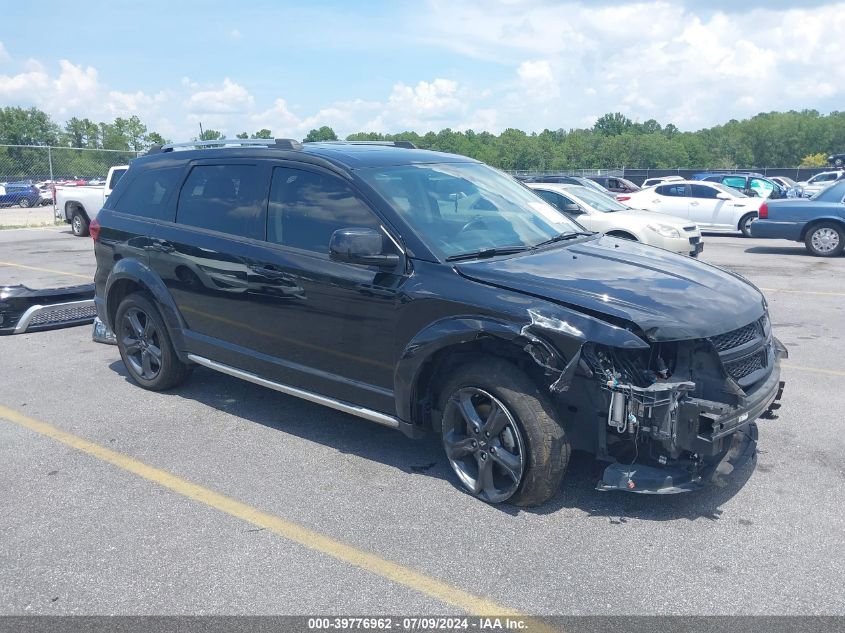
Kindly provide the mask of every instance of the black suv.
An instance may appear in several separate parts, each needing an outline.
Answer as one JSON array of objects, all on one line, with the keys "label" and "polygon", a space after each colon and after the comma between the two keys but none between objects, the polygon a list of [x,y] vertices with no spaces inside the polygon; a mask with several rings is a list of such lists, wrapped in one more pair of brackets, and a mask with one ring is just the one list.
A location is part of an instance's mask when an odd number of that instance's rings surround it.
[{"label": "black suv", "polygon": [[656,248],[585,231],[511,177],[466,157],[415,149],[409,144],[300,143],[280,141],[224,141],[198,150],[168,145],[134,161],[91,226],[97,259],[96,304],[100,319],[112,329],[128,372],[140,386],[154,391],[174,387],[199,365],[419,436],[428,427],[441,435],[447,457],[463,487],[485,501],[539,504],[556,492],[573,448],[588,451],[609,463],[598,487],[639,492],[679,492],[698,488],[754,454],[757,416],[777,406],[781,391],[779,360],[786,350],[771,334],[765,299],[754,285],[729,272]]}]

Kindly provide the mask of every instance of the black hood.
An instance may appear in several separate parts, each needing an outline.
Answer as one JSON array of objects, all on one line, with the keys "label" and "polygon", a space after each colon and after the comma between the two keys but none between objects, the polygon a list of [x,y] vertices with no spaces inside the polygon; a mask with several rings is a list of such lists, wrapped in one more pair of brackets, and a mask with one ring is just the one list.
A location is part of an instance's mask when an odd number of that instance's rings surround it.
[{"label": "black hood", "polygon": [[731,273],[688,257],[636,243],[603,236],[598,238],[505,258],[456,264],[455,268],[464,276],[473,280],[544,298],[596,316],[606,315],[632,323],[639,327],[650,341],[666,341],[709,337],[736,329],[760,318],[765,312],[763,295],[753,284]]}]

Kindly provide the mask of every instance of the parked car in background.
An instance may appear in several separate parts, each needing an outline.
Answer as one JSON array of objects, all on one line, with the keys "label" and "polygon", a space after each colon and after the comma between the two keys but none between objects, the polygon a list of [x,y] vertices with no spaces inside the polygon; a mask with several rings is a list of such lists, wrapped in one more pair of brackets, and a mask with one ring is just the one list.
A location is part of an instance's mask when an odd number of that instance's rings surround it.
[{"label": "parked car in background", "polygon": [[525,182],[569,184],[583,186],[605,196],[613,198],[614,194],[598,183],[586,177],[580,176],[536,176],[523,181]]},{"label": "parked car in background", "polygon": [[738,173],[710,173],[696,174],[693,179],[720,183],[737,190],[750,197],[770,198],[775,199],[787,197],[785,188],[760,174],[752,172]]},{"label": "parked car in background", "polygon": [[802,190],[804,197],[811,197],[829,186],[841,178],[845,174],[845,170],[837,170],[831,171],[821,172],[813,176],[806,181],[796,183]]},{"label": "parked car in background", "polygon": [[63,220],[71,225],[73,234],[77,236],[88,236],[90,222],[96,217],[104,202],[128,168],[127,164],[110,168],[104,186],[89,186],[85,185],[59,186],[54,187],[54,208],[57,219]]},{"label": "parked car in background", "polygon": [[752,237],[783,239],[795,241],[803,241],[810,254],[821,257],[833,257],[841,254],[845,245],[845,180],[840,180],[809,199],[793,199],[764,202],[759,211],[759,218],[751,226]]},{"label": "parked car in background", "polygon": [[617,198],[632,207],[685,218],[697,224],[701,230],[718,231],[741,231],[744,236],[750,237],[749,227],[757,216],[762,199],[749,197],[739,191],[719,183],[693,180],[667,183]]},{"label": "parked car in background", "polygon": [[648,178],[642,183],[641,188],[645,188],[667,182],[678,181],[685,180],[681,177],[676,175],[669,175],[671,176],[656,177]]},{"label": "parked car in background", "polygon": [[[187,380],[194,364],[397,429],[413,437],[436,432],[457,481],[471,494],[489,503],[541,504],[557,493],[572,450],[588,451],[605,462],[600,489],[646,493],[677,493],[699,489],[737,469],[756,453],[756,420],[781,398],[780,361],[787,351],[772,333],[765,297],[753,284],[723,270],[656,248],[586,231],[515,180],[469,157],[416,149],[411,145],[254,139],[241,146],[164,146],[134,161],[90,227],[97,261],[95,302],[99,318],[113,331],[128,377],[142,388],[160,392]],[[175,274],[183,252],[197,265],[197,248],[206,273],[240,278],[242,293],[219,289],[214,282],[188,283]],[[278,301],[274,288],[300,288],[301,299]]]},{"label": "parked car in background", "polygon": [[630,181],[620,177],[608,176],[592,176],[588,178],[597,183],[609,191],[613,192],[614,194],[635,192],[640,190],[640,187],[639,187]]},{"label": "parked car in background", "polygon": [[636,241],[686,255],[697,256],[703,249],[700,232],[697,226],[686,219],[647,211],[636,210],[614,199],[581,186],[549,183],[530,183],[529,187],[560,212],[592,231],[598,231],[614,237]]},{"label": "parked car in background", "polygon": [[788,177],[782,176],[771,176],[770,179],[780,185],[785,190],[787,198],[803,197],[803,189],[795,181]]},{"label": "parked car in background", "polygon": [[37,187],[31,184],[17,183],[8,183],[0,186],[0,206],[12,206],[16,205],[24,208],[39,205],[41,198],[41,194]]},{"label": "parked car in background", "polygon": [[837,154],[833,154],[827,157],[828,163],[835,167],[840,168],[845,167],[845,153],[841,153]]}]

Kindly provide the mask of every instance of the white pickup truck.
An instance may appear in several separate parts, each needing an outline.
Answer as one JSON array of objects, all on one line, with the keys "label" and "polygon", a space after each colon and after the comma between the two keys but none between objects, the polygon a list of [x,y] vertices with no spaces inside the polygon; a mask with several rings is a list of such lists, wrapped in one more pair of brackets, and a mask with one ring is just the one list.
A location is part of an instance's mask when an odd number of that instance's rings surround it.
[{"label": "white pickup truck", "polygon": [[110,168],[104,186],[81,185],[77,186],[56,186],[53,194],[55,217],[59,220],[63,220],[71,225],[73,234],[77,236],[87,236],[90,222],[96,217],[105,200],[128,168],[127,164]]}]

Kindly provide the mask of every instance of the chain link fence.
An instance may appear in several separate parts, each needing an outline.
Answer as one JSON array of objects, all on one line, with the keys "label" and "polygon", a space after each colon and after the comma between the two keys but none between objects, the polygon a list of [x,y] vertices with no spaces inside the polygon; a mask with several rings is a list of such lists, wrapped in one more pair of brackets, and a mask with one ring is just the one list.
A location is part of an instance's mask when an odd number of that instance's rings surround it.
[{"label": "chain link fence", "polygon": [[19,145],[0,145],[0,228],[52,225],[56,219],[53,207],[53,186],[98,186],[103,185],[110,167],[127,164],[141,152],[45,146]]},{"label": "chain link fence", "polygon": [[47,182],[87,182],[104,179],[110,167],[125,164],[138,156],[141,152],[96,149],[23,145],[0,145],[0,184],[37,184]]}]

